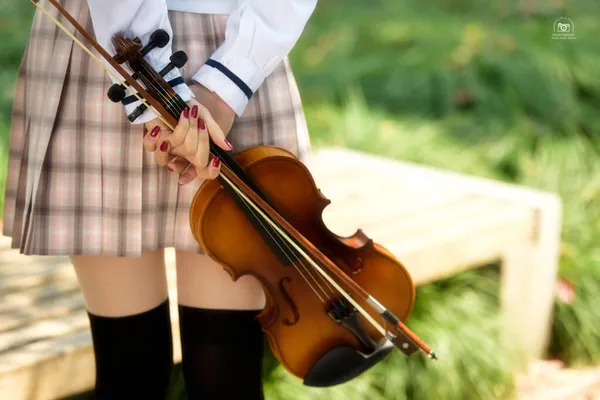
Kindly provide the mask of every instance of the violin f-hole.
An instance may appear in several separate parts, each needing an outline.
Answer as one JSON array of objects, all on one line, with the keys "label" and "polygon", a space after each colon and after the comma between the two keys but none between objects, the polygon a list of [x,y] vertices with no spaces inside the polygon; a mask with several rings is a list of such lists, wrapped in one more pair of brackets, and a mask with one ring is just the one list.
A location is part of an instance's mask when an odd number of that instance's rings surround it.
[{"label": "violin f-hole", "polygon": [[293,320],[291,320],[287,317],[283,318],[283,323],[288,326],[292,326],[298,323],[300,316],[299,311],[292,298],[288,293],[286,287],[285,289],[284,283],[291,284],[292,280],[290,277],[283,277],[279,282],[279,289],[286,302],[289,306],[293,314]]}]

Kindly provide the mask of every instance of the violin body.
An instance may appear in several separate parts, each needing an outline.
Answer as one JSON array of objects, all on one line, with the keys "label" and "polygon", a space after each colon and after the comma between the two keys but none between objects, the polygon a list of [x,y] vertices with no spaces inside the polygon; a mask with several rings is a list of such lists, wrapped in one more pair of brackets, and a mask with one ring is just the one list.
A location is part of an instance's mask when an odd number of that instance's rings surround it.
[{"label": "violin body", "polygon": [[[203,182],[192,203],[190,213],[190,224],[194,236],[209,256],[221,265],[236,280],[245,275],[251,275],[261,283],[266,295],[266,305],[258,317],[274,355],[289,372],[313,386],[330,386],[350,379],[371,366],[389,352],[380,333],[359,314],[347,315],[352,310],[335,307],[345,300],[303,261],[292,256],[278,257],[235,200],[217,180]],[[328,230],[322,219],[322,212],[330,202],[319,191],[309,171],[294,155],[280,148],[263,146],[249,149],[233,157],[260,190],[274,209],[350,278],[379,300],[401,320],[405,320],[411,312],[415,297],[415,289],[409,273],[392,254],[372,241],[360,230],[350,237],[341,237]],[[382,319],[376,311],[369,311],[374,318]],[[355,298],[363,307],[368,307],[362,299]],[[378,350],[379,354],[369,361],[369,357]]]}]

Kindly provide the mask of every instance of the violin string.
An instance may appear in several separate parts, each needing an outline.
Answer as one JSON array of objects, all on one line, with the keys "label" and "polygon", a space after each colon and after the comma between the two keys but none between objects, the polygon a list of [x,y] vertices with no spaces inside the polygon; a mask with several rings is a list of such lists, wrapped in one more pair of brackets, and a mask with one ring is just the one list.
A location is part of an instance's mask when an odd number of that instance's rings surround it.
[{"label": "violin string", "polygon": [[[329,300],[331,300],[327,292],[323,287],[324,285],[333,294],[335,294],[335,290],[332,285],[328,282],[313,269],[315,268],[310,268],[304,263],[302,259],[295,254],[290,246],[279,233],[269,228],[255,211],[250,206],[245,198],[241,198],[246,208],[251,212],[253,216],[276,244],[290,262],[295,266],[297,262],[304,270],[321,290],[324,296]],[[296,267],[298,271],[312,288],[312,286],[308,280],[300,270]],[[285,249],[279,243],[279,242],[283,242]],[[274,235],[282,240],[277,241]]]},{"label": "violin string", "polygon": [[[247,197],[247,195],[230,180],[226,175],[221,172],[220,175],[236,192],[241,197],[259,213],[266,222],[270,225],[309,263],[327,280],[335,287],[337,291],[345,297],[349,303],[353,305],[371,325],[381,333],[385,337],[387,337],[387,331],[345,290],[330,276],[311,258],[307,255],[305,251],[300,247],[273,221],[270,218],[260,207]],[[371,303],[374,299],[370,298],[365,300],[367,300],[367,304],[373,307]]]},{"label": "violin string", "polygon": [[[310,276],[313,281],[319,288],[322,292],[323,296],[329,300],[331,300],[328,294],[314,277],[301,259],[295,255],[287,243],[283,242],[288,251],[282,247],[273,235],[272,229],[265,225],[261,219],[256,213],[248,204],[246,200],[242,198],[242,200],[247,208],[252,214],[274,242],[290,262],[296,269],[311,288],[316,294],[323,303],[326,303],[300,269],[296,266],[296,262],[299,262],[304,269]],[[279,238],[284,239],[276,232],[274,232]],[[295,258],[295,263],[293,258]]]},{"label": "violin string", "polygon": [[[281,235],[279,235],[275,230],[274,234],[281,239],[280,242],[284,242],[286,249],[277,244],[281,251],[285,253],[289,261],[293,261],[291,257],[295,258],[295,261],[300,263],[300,264],[311,278],[321,289],[327,297],[327,291],[321,286],[325,286],[333,294],[335,294],[335,290],[332,285],[328,282],[313,269],[315,268],[310,268],[305,265],[301,258],[294,254],[293,250]],[[248,204],[246,200],[242,198],[245,206],[252,214],[261,225],[269,234],[274,241],[277,241],[273,236],[272,229],[264,225],[259,216]],[[231,169],[225,160],[222,162],[230,169]],[[286,251],[293,255],[289,256]]]},{"label": "violin string", "polygon": [[173,108],[169,111],[175,111],[177,116],[184,110],[177,112],[175,107],[176,103],[166,89],[161,86],[155,79],[152,73],[155,71],[151,71],[141,62],[141,67],[147,74],[148,82],[152,87],[157,94],[162,97],[163,101],[166,106],[165,108]]}]

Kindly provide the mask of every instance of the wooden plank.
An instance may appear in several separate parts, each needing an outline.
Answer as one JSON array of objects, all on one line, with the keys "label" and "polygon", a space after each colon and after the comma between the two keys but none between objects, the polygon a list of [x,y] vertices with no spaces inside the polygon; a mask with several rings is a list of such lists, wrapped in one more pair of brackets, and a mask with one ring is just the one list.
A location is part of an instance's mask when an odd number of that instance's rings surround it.
[{"label": "wooden plank", "polygon": [[449,185],[456,190],[480,193],[492,197],[534,208],[546,206],[561,208],[561,200],[556,194],[536,189],[530,187],[503,182],[436,168],[423,165],[396,160],[343,148],[327,148],[319,149],[314,152],[312,165],[316,176],[326,176],[327,170],[333,165],[342,170],[353,170],[357,164],[374,174],[380,171],[386,171],[413,181],[427,181],[434,185],[439,184],[445,187]]},{"label": "wooden plank", "polygon": [[542,356],[550,337],[551,320],[554,307],[555,289],[560,251],[562,216],[561,208],[550,202],[544,206],[540,206],[536,211],[536,240],[531,243],[521,243],[520,245],[508,247],[503,258],[501,297],[502,309],[514,328],[519,326],[519,330],[509,330],[507,336],[511,341],[511,345],[524,349],[526,354],[532,356]]},{"label": "wooden plank", "polygon": [[79,330],[57,338],[32,343],[17,350],[2,354],[0,365],[0,393],[5,399],[18,400],[51,400],[87,390],[93,386],[95,378],[95,370],[91,337],[88,330]]},{"label": "wooden plank", "polygon": [[450,276],[465,270],[483,265],[489,262],[501,260],[506,249],[528,240],[532,234],[532,226],[522,223],[524,216],[524,210],[508,209],[506,213],[498,214],[496,221],[488,220],[480,225],[472,224],[468,233],[469,227],[464,227],[465,231],[461,235],[452,229],[441,229],[436,232],[432,236],[414,243],[408,242],[389,247],[390,252],[395,253],[410,272],[415,283],[420,285]]},{"label": "wooden plank", "polygon": [[[94,363],[92,342],[87,323],[84,328],[80,327],[74,331],[28,343],[4,352],[0,355],[0,397],[5,394],[10,393],[11,399],[46,400],[62,397],[89,389],[94,384]],[[172,300],[170,304],[171,312],[175,363],[181,359],[180,337],[178,325],[177,302]],[[165,257],[167,268],[167,279],[169,283],[169,292],[171,299],[176,299],[176,281],[174,261],[175,261],[173,248],[165,250]]]},{"label": "wooden plank", "polygon": [[57,265],[64,264],[68,265],[70,264],[68,256],[52,256],[24,255],[19,252],[18,249],[11,249],[11,244],[12,238],[3,236],[0,236],[0,265],[2,265],[2,276],[8,275],[35,272],[40,272],[40,270],[46,270],[55,268]]},{"label": "wooden plank", "polygon": [[54,298],[75,292],[79,292],[79,285],[76,279],[71,280],[61,280],[49,285],[38,286],[12,293],[4,294],[0,303],[0,315],[5,312],[9,312],[15,309],[21,309],[27,307],[37,307],[42,306]]},{"label": "wooden plank", "polygon": [[478,198],[458,198],[453,201],[419,213],[415,212],[404,213],[401,209],[397,210],[391,209],[381,215],[376,219],[371,219],[370,215],[363,216],[359,215],[345,219],[342,226],[359,224],[367,234],[377,240],[391,244],[389,241],[424,240],[437,231],[444,228],[457,229],[464,223],[468,223],[471,219],[485,218],[490,215],[492,210],[505,209],[501,205]]},{"label": "wooden plank", "polygon": [[58,284],[58,282],[76,280],[76,276],[72,265],[60,264],[53,268],[45,270],[40,273],[28,273],[20,275],[13,275],[0,279],[0,295],[6,295],[6,294],[48,284]]},{"label": "wooden plank", "polygon": [[370,200],[366,199],[352,202],[341,199],[336,199],[323,211],[323,220],[327,226],[342,236],[353,233],[357,228],[361,228],[368,234],[366,223],[380,221],[395,221],[399,224],[404,223],[404,219],[417,215],[426,215],[433,209],[448,207],[454,203],[467,200],[464,193],[456,192],[445,192],[439,195],[434,196],[423,193],[422,197],[406,201],[400,196],[393,195],[382,197],[375,197]]},{"label": "wooden plank", "polygon": [[0,305],[3,309],[0,313],[0,332],[16,329],[29,324],[33,321],[45,319],[52,319],[68,315],[85,307],[85,303],[78,286],[77,282],[67,282],[74,287],[66,290],[63,292],[51,297],[36,298],[22,293],[7,295]]},{"label": "wooden plank", "polygon": [[[87,328],[89,325],[87,314],[84,309],[79,309],[70,314],[57,318],[38,320],[32,321],[32,323],[15,330],[11,330],[0,333],[0,354],[9,350],[18,348],[28,343],[36,342],[44,339],[58,337],[64,335],[73,331]],[[0,359],[0,371],[2,368],[3,363]]]},{"label": "wooden plank", "polygon": [[520,400],[587,400],[598,399],[600,395],[600,369],[596,368],[589,368],[587,369],[563,369],[549,372],[540,376],[524,377],[519,379],[516,398]]}]

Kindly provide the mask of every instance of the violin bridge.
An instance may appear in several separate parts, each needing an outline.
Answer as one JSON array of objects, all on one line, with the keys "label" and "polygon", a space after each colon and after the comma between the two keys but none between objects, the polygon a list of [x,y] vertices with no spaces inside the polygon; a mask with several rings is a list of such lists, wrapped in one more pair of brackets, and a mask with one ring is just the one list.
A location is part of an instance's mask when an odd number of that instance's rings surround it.
[{"label": "violin bridge", "polygon": [[377,344],[366,332],[363,325],[360,320],[360,315],[357,310],[342,299],[330,301],[327,311],[329,316],[338,324],[353,333],[363,346],[368,354],[374,352],[377,348]]}]

